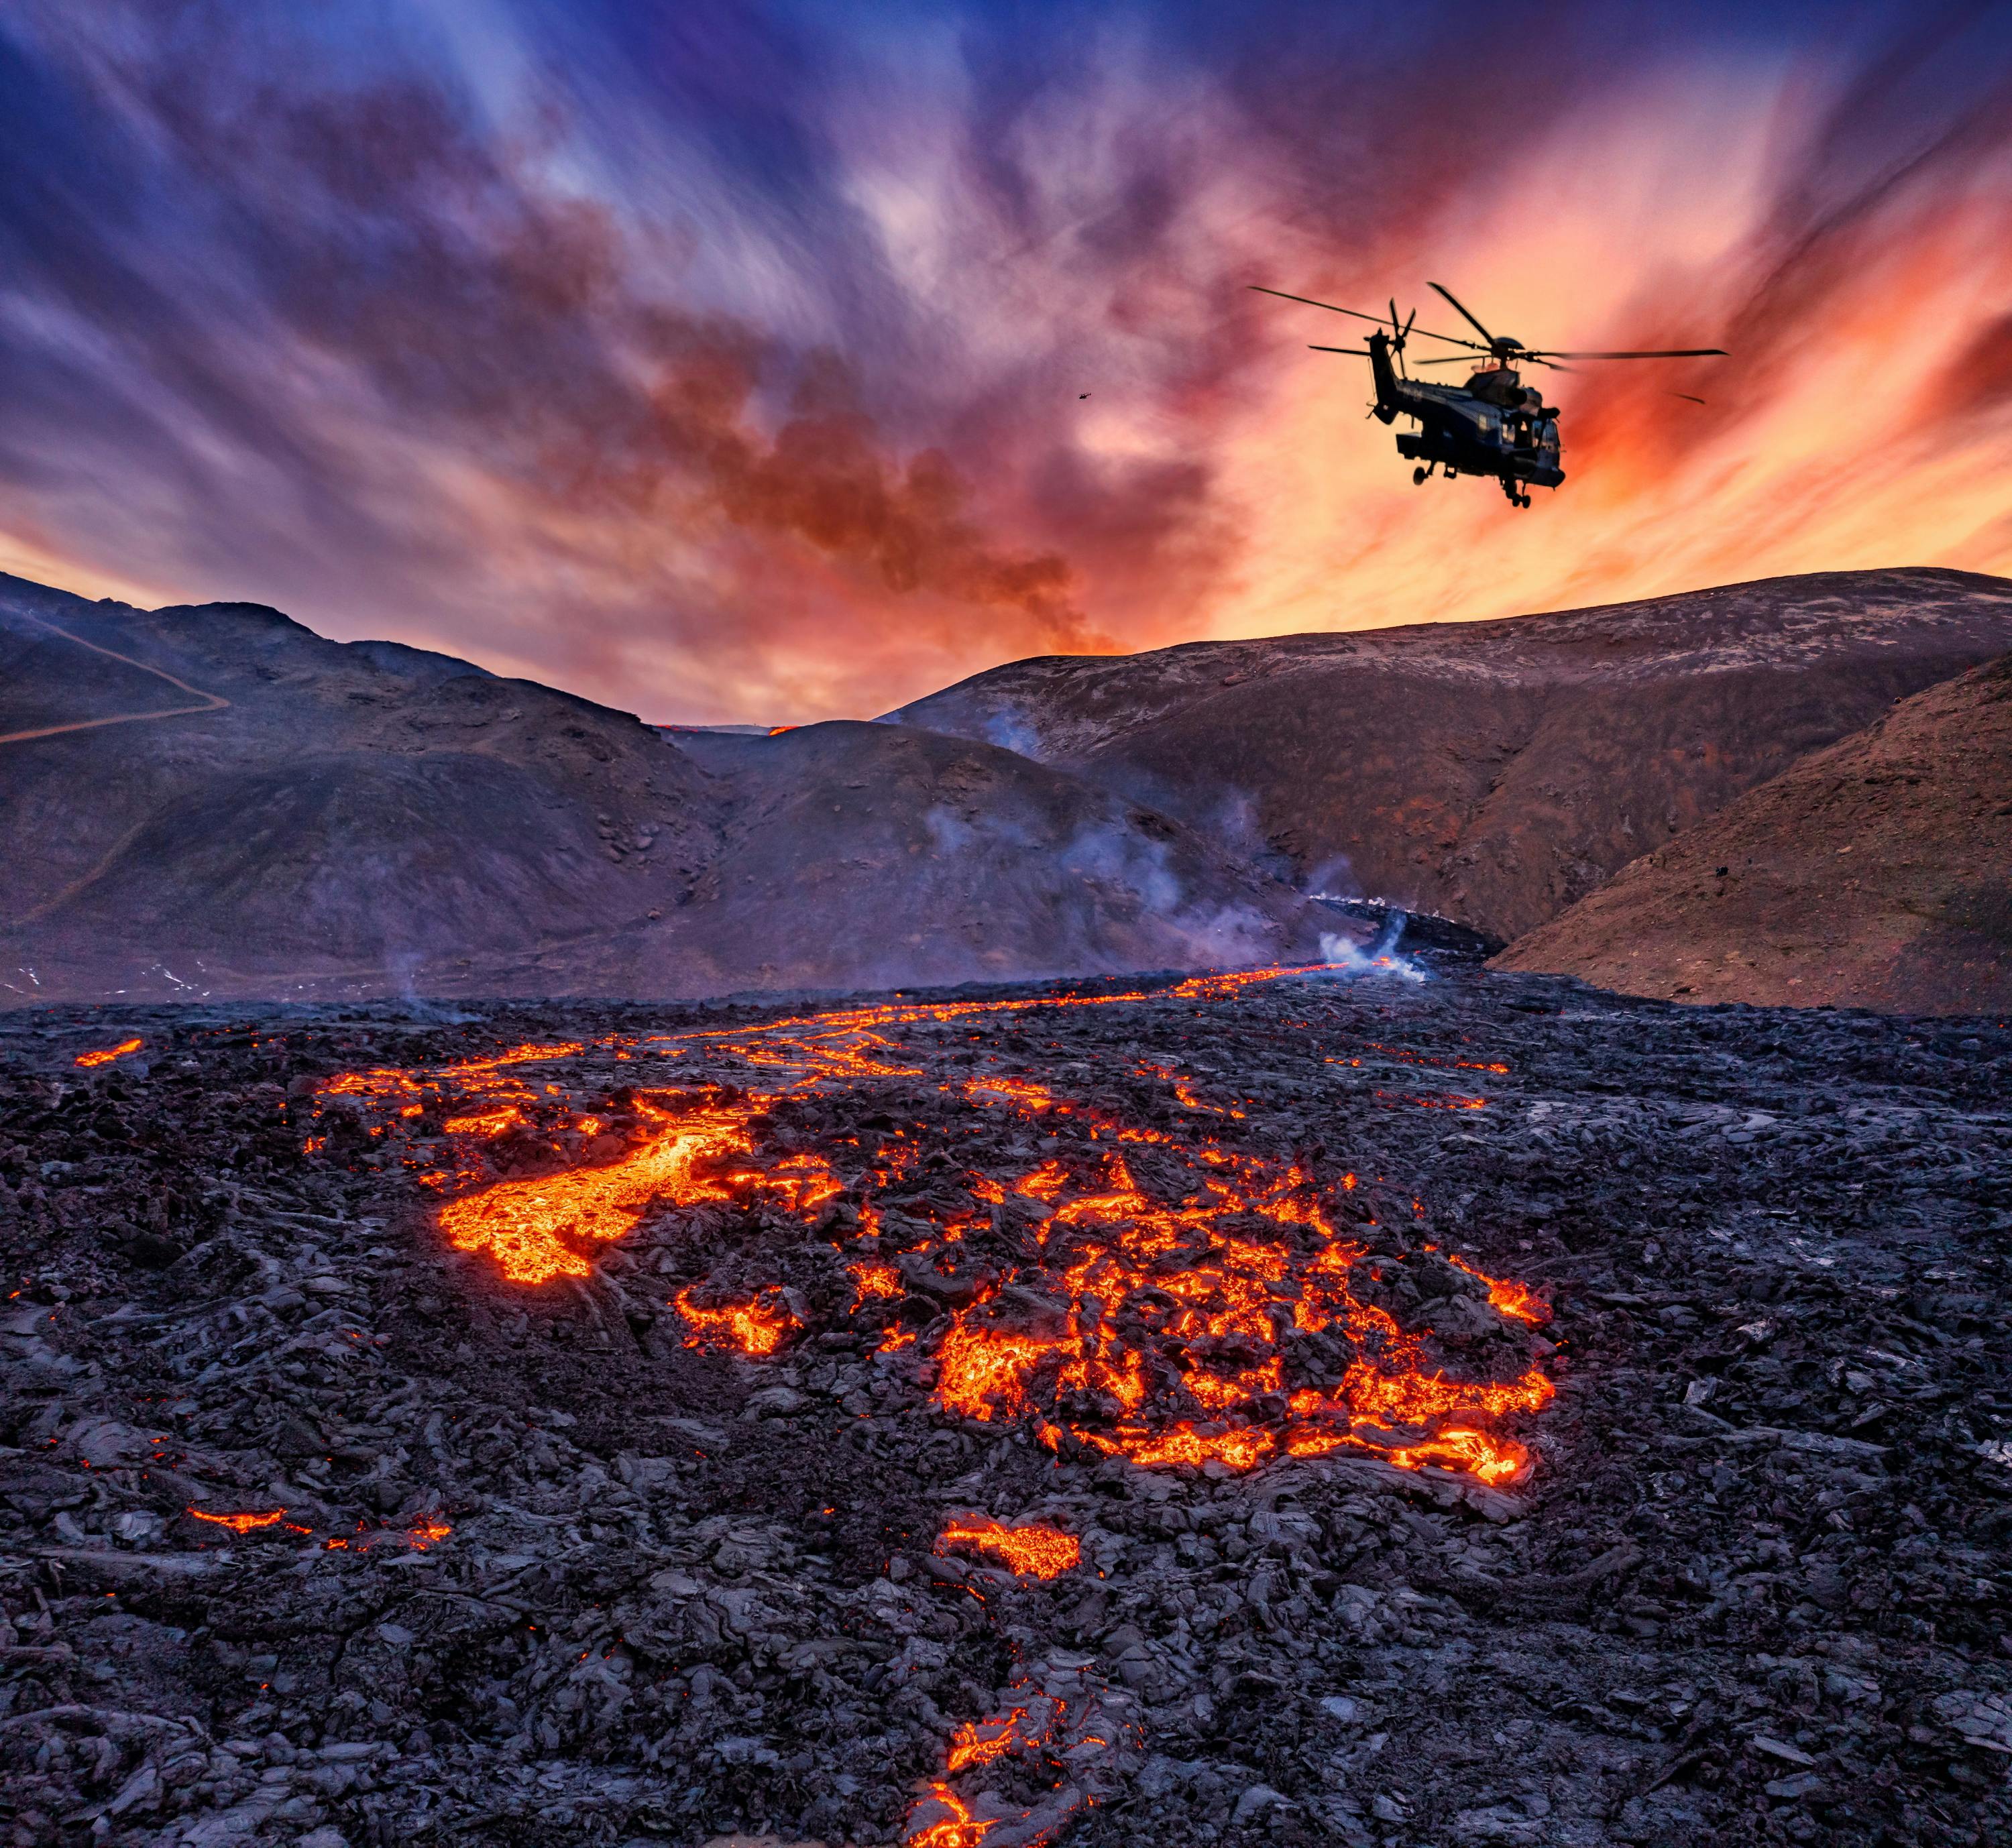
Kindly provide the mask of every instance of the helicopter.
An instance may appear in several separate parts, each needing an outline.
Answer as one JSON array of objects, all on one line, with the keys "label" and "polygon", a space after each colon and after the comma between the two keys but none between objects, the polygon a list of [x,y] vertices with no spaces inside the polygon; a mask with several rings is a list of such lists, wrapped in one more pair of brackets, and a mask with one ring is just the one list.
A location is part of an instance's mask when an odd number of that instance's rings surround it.
[{"label": "helicopter", "polygon": [[[1726,355],[1721,348],[1571,351],[1529,348],[1512,337],[1494,334],[1443,284],[1429,284],[1482,337],[1482,342],[1416,329],[1418,336],[1468,349],[1468,352],[1424,359],[1420,366],[1469,364],[1472,370],[1464,387],[1411,380],[1402,358],[1414,330],[1417,309],[1400,321],[1393,297],[1386,331],[1382,317],[1252,284],[1254,291],[1376,323],[1363,348],[1311,345],[1309,350],[1365,355],[1370,359],[1377,399],[1370,412],[1387,426],[1400,415],[1417,419],[1422,428],[1396,435],[1399,454],[1414,462],[1413,482],[1420,485],[1438,469],[1450,480],[1462,473],[1497,478],[1512,505],[1528,508],[1533,484],[1554,489],[1563,483],[1556,408],[1544,404],[1541,389],[1523,385],[1517,366],[1524,362],[1571,373],[1561,360],[1602,361]],[[1697,404],[1705,401],[1687,393],[1675,393]]]}]

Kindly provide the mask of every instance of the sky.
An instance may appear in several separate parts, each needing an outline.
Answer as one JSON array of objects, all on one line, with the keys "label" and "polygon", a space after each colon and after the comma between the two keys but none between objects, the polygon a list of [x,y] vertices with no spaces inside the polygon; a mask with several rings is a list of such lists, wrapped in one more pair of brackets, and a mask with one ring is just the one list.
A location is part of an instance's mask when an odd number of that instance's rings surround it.
[{"label": "sky", "polygon": [[[658,722],[783,723],[876,714],[1005,659],[1576,607],[1799,571],[1931,564],[2012,575],[2012,8],[2001,4],[1409,4],[795,0],[12,0],[0,18],[0,570],[145,605],[236,598],[271,604],[340,640],[386,635],[559,685]],[[1529,344],[1557,348],[1723,345],[1731,356],[1539,374],[1561,414],[1566,485],[1518,512],[1487,481],[1414,483],[1369,403],[1366,362],[1307,350],[1362,326],[1248,291],[1252,282],[1461,332],[1431,280]]]}]

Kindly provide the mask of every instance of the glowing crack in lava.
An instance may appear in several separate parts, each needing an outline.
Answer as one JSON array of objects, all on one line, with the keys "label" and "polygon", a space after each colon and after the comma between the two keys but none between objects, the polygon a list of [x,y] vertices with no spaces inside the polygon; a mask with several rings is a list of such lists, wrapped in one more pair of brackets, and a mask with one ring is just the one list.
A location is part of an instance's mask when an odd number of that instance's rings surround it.
[{"label": "glowing crack in lava", "polygon": [[280,1522],[286,1511],[284,1508],[266,1512],[246,1512],[223,1514],[210,1513],[190,1506],[184,1511],[198,1520],[227,1528],[241,1536],[255,1530],[273,1526]]},{"label": "glowing crack in lava", "polygon": [[[1327,1176],[1238,1147],[1263,1129],[1168,1065],[1121,1061],[1111,1081],[1126,1095],[1158,1098],[1143,1115],[1070,1098],[1053,1080],[1004,1068],[983,1029],[996,1019],[1021,1036],[1043,1014],[1147,1002],[1216,1004],[1304,969],[1198,976],[1157,991],[871,1005],[732,1027],[514,1050],[416,1074],[380,1069],[346,1075],[320,1087],[330,1108],[376,1110],[381,1133],[444,1165],[421,1178],[452,1195],[437,1211],[445,1238],[525,1286],[589,1274],[594,1254],[653,1215],[724,1208],[798,1225],[797,1251],[829,1250],[837,1318],[915,1369],[937,1408],[980,1424],[1025,1423],[1058,1453],[1126,1457],[1137,1465],[1248,1470],[1275,1459],[1361,1450],[1403,1469],[1436,1466],[1500,1486],[1525,1472],[1529,1454],[1501,1424],[1540,1411],[1554,1395],[1533,1329],[1549,1313],[1532,1291],[1376,1225],[1350,1172]],[[672,1303],[694,1343],[759,1358],[783,1351],[810,1312],[784,1308],[782,1277],[748,1275],[744,1268],[680,1290]],[[616,1158],[525,1178],[493,1178],[499,1146],[536,1131],[551,1158],[618,1118],[626,1124]],[[1038,1159],[988,1174],[958,1165],[954,1151],[1027,1147],[1040,1138]],[[778,1116],[812,1105],[826,1129],[781,1134]],[[483,1119],[508,1107],[522,1125],[491,1139]],[[1448,1306],[1450,1315],[1400,1321],[1405,1301]],[[1426,1281],[1393,1297],[1389,1281],[1423,1272]]]},{"label": "glowing crack in lava", "polygon": [[1073,1568],[1081,1560],[1081,1542],[1077,1536],[1048,1526],[1031,1524],[1014,1527],[990,1520],[978,1519],[952,1524],[940,1536],[935,1550],[941,1555],[954,1547],[968,1547],[995,1554],[1015,1575],[1051,1580]]},{"label": "glowing crack in lava", "polygon": [[[904,1848],[1033,1848],[1054,1839],[1073,1819],[1121,1788],[1123,1772],[1139,1761],[1142,1736],[1130,1696],[1078,1671],[1083,1691],[1066,1699],[1045,1690],[1036,1675],[1022,1675],[1006,1691],[1004,1711],[958,1725],[949,1743],[944,1776],[928,1784],[909,1816]],[[961,1792],[952,1780],[976,1784],[985,1773],[1008,1771],[1021,1789],[1043,1779],[1050,1786],[1030,1806],[990,1791]]]},{"label": "glowing crack in lava", "polygon": [[76,1056],[73,1063],[78,1068],[89,1068],[101,1066],[129,1055],[141,1049],[143,1040],[138,1037],[131,1037],[114,1047],[86,1051]]},{"label": "glowing crack in lava", "polygon": [[747,1302],[729,1303],[715,1310],[701,1307],[693,1300],[694,1290],[688,1288],[677,1293],[672,1305],[693,1330],[685,1345],[694,1347],[726,1346],[754,1357],[774,1354],[787,1336],[803,1325],[785,1309],[765,1305],[760,1298]]}]

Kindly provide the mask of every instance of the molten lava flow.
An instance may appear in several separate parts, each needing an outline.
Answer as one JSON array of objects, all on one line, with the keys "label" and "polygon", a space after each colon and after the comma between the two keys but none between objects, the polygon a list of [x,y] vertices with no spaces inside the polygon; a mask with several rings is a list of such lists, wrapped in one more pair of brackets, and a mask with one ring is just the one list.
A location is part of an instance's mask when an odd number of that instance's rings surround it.
[{"label": "molten lava flow", "polygon": [[626,1235],[655,1197],[728,1199],[732,1192],[719,1183],[695,1180],[690,1171],[701,1157],[752,1148],[743,1111],[697,1107],[676,1120],[676,1126],[622,1161],[602,1168],[576,1169],[554,1176],[504,1182],[442,1207],[439,1223],[456,1249],[488,1254],[512,1281],[536,1284],[559,1275],[586,1275],[592,1267],[577,1247],[610,1242]]},{"label": "molten lava flow", "polygon": [[392,1068],[373,1068],[338,1076],[318,1088],[323,1095],[359,1097],[371,1101],[381,1101],[391,1096],[416,1092],[423,1088],[405,1072]]},{"label": "molten lava flow", "polygon": [[1491,1305],[1500,1315],[1536,1326],[1550,1320],[1550,1308],[1527,1286],[1516,1283],[1492,1279],[1456,1254],[1447,1254],[1449,1262],[1486,1284]]},{"label": "molten lava flow", "polygon": [[1113,1454],[1129,1454],[1134,1461],[1147,1467],[1179,1463],[1195,1465],[1218,1461],[1239,1472],[1252,1468],[1273,1453],[1277,1440],[1268,1432],[1246,1429],[1208,1432],[1196,1426],[1178,1425],[1152,1437],[1137,1433],[1136,1446],[1128,1450],[1122,1443],[1111,1446]]},{"label": "molten lava flow", "polygon": [[947,1770],[951,1775],[995,1761],[1018,1748],[1043,1742],[1047,1729],[1045,1726],[1038,1732],[1026,1730],[1029,1716],[1026,1707],[1015,1707],[1007,1714],[963,1724],[953,1736],[947,1758]]},{"label": "molten lava flow", "polygon": [[[1090,1679],[1084,1696],[1066,1700],[1044,1691],[1039,1675],[1022,1674],[1004,1692],[1004,1711],[958,1725],[947,1743],[944,1776],[928,1784],[909,1816],[905,1848],[973,1848],[996,1828],[1017,1848],[1036,1848],[1058,1839],[1083,1813],[1122,1789],[1128,1768],[1136,1769],[1142,1757],[1143,1738],[1130,1695]],[[1003,1772],[1000,1782],[1020,1795],[1009,1798],[997,1789],[967,1795],[952,1780],[975,1784]],[[1026,1807],[1026,1793],[1045,1785],[1046,1789]]]},{"label": "molten lava flow", "polygon": [[765,1306],[759,1297],[744,1302],[730,1303],[718,1309],[702,1308],[693,1301],[694,1290],[690,1287],[680,1292],[671,1304],[693,1330],[685,1344],[694,1347],[723,1344],[754,1357],[773,1354],[791,1332],[802,1325],[795,1317],[778,1307]]},{"label": "molten lava flow", "polygon": [[501,1068],[532,1062],[569,1058],[580,1054],[583,1049],[580,1042],[566,1042],[549,1046],[523,1044],[486,1059],[465,1060],[448,1068],[448,1076],[467,1076],[494,1072]]},{"label": "molten lava flow", "polygon": [[862,1261],[847,1266],[855,1287],[854,1307],[872,1297],[900,1297],[906,1294],[906,1287],[897,1268],[889,1263]]},{"label": "molten lava flow", "polygon": [[227,1528],[240,1535],[276,1525],[281,1520],[286,1511],[284,1508],[269,1512],[219,1514],[207,1512],[191,1506],[185,1510],[187,1514],[201,1521]]},{"label": "molten lava flow", "polygon": [[502,1105],[489,1110],[467,1114],[448,1119],[444,1128],[450,1133],[487,1137],[498,1135],[523,1121],[521,1112],[516,1105]]},{"label": "molten lava flow", "polygon": [[947,1782],[937,1782],[930,1785],[926,1803],[932,1802],[943,1808],[945,1815],[908,1836],[904,1848],[979,1848],[985,1836],[996,1825],[996,1819],[981,1820],[976,1818]]},{"label": "molten lava flow", "polygon": [[940,1535],[935,1550],[940,1554],[952,1547],[967,1546],[996,1554],[1015,1575],[1050,1580],[1074,1568],[1080,1561],[1081,1545],[1079,1537],[1050,1527],[1032,1524],[1016,1528],[987,1519],[952,1525]]},{"label": "molten lava flow", "polygon": [[[1385,1231],[1380,1256],[1343,1225],[1375,1226],[1350,1172],[1329,1176],[1240,1151],[1238,1111],[1201,1097],[1172,1065],[1133,1062],[1126,1075],[1172,1093],[1162,1129],[1058,1090],[1053,1073],[1010,1071],[976,1030],[956,1034],[965,1069],[938,1074],[917,1042],[942,1029],[1147,1001],[1129,993],[873,1005],[634,1040],[517,1047],[416,1075],[381,1068],[343,1075],[320,1089],[379,1113],[375,1133],[410,1139],[425,1180],[450,1193],[437,1221],[455,1247],[484,1254],[519,1284],[588,1274],[597,1249],[626,1236],[651,1211],[728,1204],[796,1223],[829,1249],[850,1282],[854,1332],[878,1330],[880,1354],[929,1367],[936,1407],[982,1424],[1031,1421],[1043,1443],[1159,1466],[1247,1471],[1275,1457],[1359,1450],[1404,1468],[1445,1467],[1500,1484],[1528,1468],[1528,1450],[1497,1425],[1541,1411],[1554,1390],[1539,1368],[1514,1357],[1548,1312],[1532,1290],[1447,1259],[1479,1280],[1504,1327],[1484,1351],[1522,1369],[1511,1377],[1463,1377],[1425,1332],[1403,1329],[1360,1280],[1404,1262],[1405,1243]],[[778,1352],[806,1313],[786,1306],[778,1280],[733,1301],[695,1287],[675,1298],[692,1344],[759,1357]],[[721,1083],[649,1090],[624,1083],[605,1103],[523,1075],[540,1064],[578,1086],[571,1061],[672,1058],[722,1070]],[[508,1126],[512,1158],[563,1161],[619,1106],[630,1146],[611,1163],[495,1179],[486,1140]],[[846,1097],[857,1131],[811,1148],[775,1130],[800,1099]],[[1200,1008],[1305,970],[1272,969],[1189,978],[1156,997]],[[1042,1139],[1041,1159],[986,1173],[951,1156],[960,1144],[996,1147],[1007,1136]],[[1413,1064],[1496,1065],[1374,1049]],[[1448,1095],[1407,1101],[1478,1108],[1486,1100]],[[914,1122],[919,1078],[931,1120]]]},{"label": "molten lava flow", "polygon": [[74,1061],[76,1066],[87,1068],[103,1065],[141,1050],[144,1042],[138,1037],[132,1037],[112,1047],[87,1051],[76,1056]]},{"label": "molten lava flow", "polygon": [[[953,1734],[946,1755],[946,1777],[930,1782],[911,1815],[905,1848],[972,1848],[1011,1813],[1001,1814],[996,1802],[985,1804],[994,1813],[981,1817],[948,1780],[1013,1758],[1047,1761],[1051,1768],[1058,1757],[1058,1732],[1068,1718],[1065,1703],[1022,1679],[1008,1691],[1018,1702],[1001,1713],[961,1725]],[[1061,1825],[1083,1806],[1083,1796],[1072,1791],[1042,1807],[1053,1814],[1051,1825],[1027,1829],[1039,1812],[1025,1810],[1013,1816],[1015,1839],[1029,1846],[1051,1840]]]},{"label": "molten lava flow", "polygon": [[946,1335],[937,1354],[939,1379],[936,1401],[944,1407],[980,1422],[990,1422],[997,1410],[1015,1415],[1026,1407],[1022,1384],[1024,1375],[1045,1359],[1065,1351],[1062,1340],[1043,1340],[1032,1336],[994,1332],[969,1328],[960,1316]]}]

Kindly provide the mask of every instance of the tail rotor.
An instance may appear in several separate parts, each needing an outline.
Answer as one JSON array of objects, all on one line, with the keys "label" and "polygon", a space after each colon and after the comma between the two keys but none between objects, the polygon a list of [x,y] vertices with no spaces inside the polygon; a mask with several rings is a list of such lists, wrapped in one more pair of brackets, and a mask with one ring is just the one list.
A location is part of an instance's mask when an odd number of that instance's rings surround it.
[{"label": "tail rotor", "polygon": [[1415,320],[1416,310],[1414,306],[1409,317],[1400,319],[1393,297],[1389,301],[1392,331],[1391,350],[1397,359],[1400,376],[1409,376],[1403,358],[1412,323]]}]

